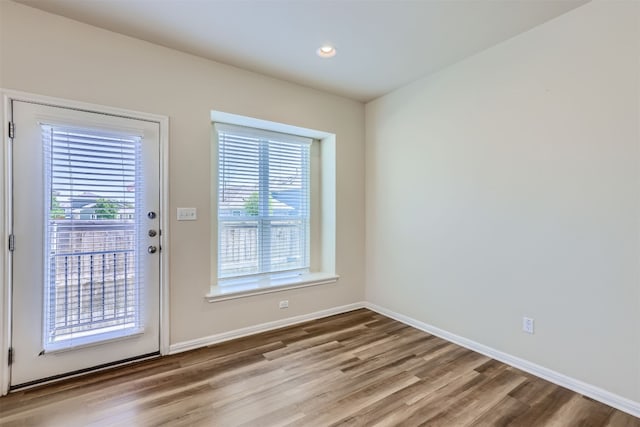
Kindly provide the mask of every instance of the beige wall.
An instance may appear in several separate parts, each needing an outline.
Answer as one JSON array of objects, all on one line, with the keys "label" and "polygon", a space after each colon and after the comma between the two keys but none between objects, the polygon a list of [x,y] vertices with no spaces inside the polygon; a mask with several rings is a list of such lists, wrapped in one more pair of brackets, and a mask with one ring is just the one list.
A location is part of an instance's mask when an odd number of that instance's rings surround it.
[{"label": "beige wall", "polygon": [[[367,301],[640,402],[640,149],[640,2],[593,2],[429,77],[420,80],[366,105]],[[537,331],[531,336],[520,332],[523,315],[535,318]]]},{"label": "beige wall", "polygon": [[[169,116],[170,120],[169,174],[170,210],[170,265],[171,343],[178,343],[248,326],[361,301],[364,295],[364,107],[361,103],[206,60],[92,27],[10,2],[0,0],[0,88],[10,89]],[[210,287],[210,183],[211,110],[233,113],[336,134],[337,167],[336,220],[336,271],[341,277],[339,283],[209,304],[203,299]],[[175,214],[176,207],[197,207],[199,220],[194,222],[176,222]],[[286,297],[290,304],[289,310],[279,310],[277,302]]]}]

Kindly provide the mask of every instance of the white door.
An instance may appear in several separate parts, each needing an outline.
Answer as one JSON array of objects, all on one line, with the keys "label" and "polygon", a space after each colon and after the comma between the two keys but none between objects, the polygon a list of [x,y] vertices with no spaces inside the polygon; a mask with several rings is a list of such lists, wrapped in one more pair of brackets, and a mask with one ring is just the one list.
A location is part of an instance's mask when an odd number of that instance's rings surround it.
[{"label": "white door", "polygon": [[15,132],[12,144],[13,221],[12,340],[11,388],[15,388],[159,352],[159,291],[160,287],[159,226],[159,123],[20,101],[10,101]]}]

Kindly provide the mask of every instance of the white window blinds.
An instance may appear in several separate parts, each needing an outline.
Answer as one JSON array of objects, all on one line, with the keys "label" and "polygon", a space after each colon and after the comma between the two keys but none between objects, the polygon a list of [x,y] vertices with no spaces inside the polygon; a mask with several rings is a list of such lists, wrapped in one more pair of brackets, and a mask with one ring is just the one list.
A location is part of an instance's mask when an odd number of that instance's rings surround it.
[{"label": "white window blinds", "polygon": [[293,271],[308,271],[309,264],[310,174],[310,149],[312,139],[256,129],[222,124],[216,124],[218,139],[218,275],[221,279],[260,274]]},{"label": "white window blinds", "polygon": [[139,237],[140,200],[142,196],[141,137],[110,134],[91,130],[42,125],[42,135],[45,163],[45,212],[46,234],[45,239],[47,266],[45,293],[46,311],[44,346],[47,351],[139,332],[141,328],[141,284],[143,280],[139,267],[138,250],[142,241]]}]

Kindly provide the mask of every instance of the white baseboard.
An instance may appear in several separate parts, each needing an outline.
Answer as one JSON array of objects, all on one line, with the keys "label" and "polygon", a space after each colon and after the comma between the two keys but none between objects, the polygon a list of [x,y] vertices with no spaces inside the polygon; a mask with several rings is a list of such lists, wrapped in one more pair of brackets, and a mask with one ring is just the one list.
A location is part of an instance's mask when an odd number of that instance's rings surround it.
[{"label": "white baseboard", "polygon": [[356,303],[345,305],[307,314],[251,326],[235,330],[178,343],[170,345],[169,350],[169,354],[174,354],[195,349],[206,346],[267,331],[284,327],[312,320],[359,309],[365,307],[365,302]]},{"label": "white baseboard", "polygon": [[640,418],[640,403],[631,400],[549,369],[528,361],[500,351],[417,320],[369,302],[365,302],[364,307],[383,315],[461,346],[482,354],[556,384],[630,414]]}]

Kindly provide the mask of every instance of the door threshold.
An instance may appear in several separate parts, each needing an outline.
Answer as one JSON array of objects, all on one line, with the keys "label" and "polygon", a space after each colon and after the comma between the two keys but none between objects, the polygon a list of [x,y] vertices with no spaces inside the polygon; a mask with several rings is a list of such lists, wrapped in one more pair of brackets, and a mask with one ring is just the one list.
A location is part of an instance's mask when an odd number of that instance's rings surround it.
[{"label": "door threshold", "polygon": [[129,358],[92,367],[52,376],[37,380],[15,385],[11,385],[9,388],[9,392],[21,391],[57,382],[64,380],[81,376],[106,370],[127,365],[132,363],[156,358],[160,357],[160,351],[155,352]]}]

